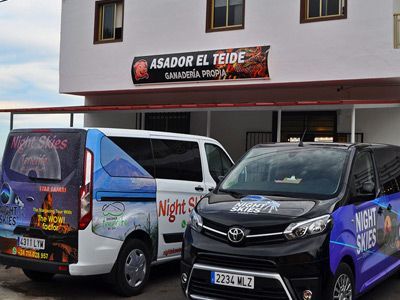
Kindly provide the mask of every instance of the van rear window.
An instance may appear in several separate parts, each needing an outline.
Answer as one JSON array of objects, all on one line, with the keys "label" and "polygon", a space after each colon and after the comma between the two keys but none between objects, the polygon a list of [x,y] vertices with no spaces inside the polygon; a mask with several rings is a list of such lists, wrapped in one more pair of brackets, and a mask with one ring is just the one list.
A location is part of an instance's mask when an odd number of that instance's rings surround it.
[{"label": "van rear window", "polygon": [[3,160],[4,172],[11,180],[18,181],[33,181],[37,180],[52,181],[61,181],[70,175],[78,169],[78,164],[83,153],[83,141],[81,132],[50,132],[19,132],[11,133],[7,143]]}]

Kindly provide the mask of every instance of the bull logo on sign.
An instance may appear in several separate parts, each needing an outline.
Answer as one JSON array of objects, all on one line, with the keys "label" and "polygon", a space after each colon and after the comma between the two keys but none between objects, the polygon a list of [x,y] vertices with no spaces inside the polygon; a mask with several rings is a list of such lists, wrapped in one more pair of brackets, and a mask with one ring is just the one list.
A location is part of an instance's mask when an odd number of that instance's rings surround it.
[{"label": "bull logo on sign", "polygon": [[140,80],[150,79],[149,78],[148,67],[148,63],[146,60],[142,59],[136,62],[133,67],[134,71],[135,80],[139,81]]}]

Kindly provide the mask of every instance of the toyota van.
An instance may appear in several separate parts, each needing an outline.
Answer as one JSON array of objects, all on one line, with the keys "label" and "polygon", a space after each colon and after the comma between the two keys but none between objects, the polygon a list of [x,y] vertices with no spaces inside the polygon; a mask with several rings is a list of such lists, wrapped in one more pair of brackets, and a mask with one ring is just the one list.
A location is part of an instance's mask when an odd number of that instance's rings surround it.
[{"label": "toyota van", "polygon": [[151,264],[180,258],[183,234],[190,213],[200,198],[215,188],[219,176],[225,175],[232,165],[230,157],[218,142],[210,138],[180,134],[133,130],[105,129],[53,129],[35,130],[13,130],[9,135],[2,162],[0,205],[0,263],[7,266],[20,267],[28,277],[34,280],[48,280],[58,273],[76,276],[103,274],[109,274],[118,292],[126,296],[140,293],[148,278]]},{"label": "toyota van", "polygon": [[279,144],[255,146],[235,166],[216,189],[200,201],[192,212],[190,224],[185,233],[181,265],[181,283],[186,296],[191,299],[297,299],[350,300],[362,294],[398,270],[400,265],[400,147],[372,144],[299,144]]}]

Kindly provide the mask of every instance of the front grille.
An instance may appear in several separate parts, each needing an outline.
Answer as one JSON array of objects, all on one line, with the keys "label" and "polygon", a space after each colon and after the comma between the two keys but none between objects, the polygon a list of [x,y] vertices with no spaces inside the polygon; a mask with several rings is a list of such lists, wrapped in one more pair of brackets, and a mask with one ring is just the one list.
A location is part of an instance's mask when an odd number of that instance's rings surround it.
[{"label": "front grille", "polygon": [[240,300],[244,299],[249,300],[259,300],[263,299],[280,300],[287,300],[288,297],[280,282],[275,279],[256,277],[255,280],[255,289],[247,289],[217,285],[212,284],[210,271],[200,270],[194,269],[192,275],[189,285],[189,295],[193,295],[215,299],[219,299]]},{"label": "front grille", "polygon": [[255,245],[264,244],[268,243],[269,244],[285,242],[286,240],[283,234],[279,234],[279,235],[268,236],[258,237],[246,238],[246,240],[245,244],[248,245]]},{"label": "front grille", "polygon": [[[264,228],[245,228],[246,235],[256,235],[265,234],[278,233],[280,234],[266,236],[256,237],[246,237],[245,243],[240,246],[251,245],[256,245],[268,243],[280,243],[286,241],[286,240],[282,232],[283,232],[288,225],[278,225],[276,226],[271,226]],[[213,230],[203,229],[203,234],[211,238],[225,243],[230,243],[226,235],[230,227],[221,224],[205,219],[203,219],[204,226],[209,228]],[[214,232],[216,231],[221,233]]]},{"label": "front grille", "polygon": [[248,258],[237,256],[232,256],[216,254],[204,253],[198,253],[196,263],[234,269],[250,271],[276,272],[277,272],[277,268],[275,262],[271,261],[272,260],[260,259]]}]

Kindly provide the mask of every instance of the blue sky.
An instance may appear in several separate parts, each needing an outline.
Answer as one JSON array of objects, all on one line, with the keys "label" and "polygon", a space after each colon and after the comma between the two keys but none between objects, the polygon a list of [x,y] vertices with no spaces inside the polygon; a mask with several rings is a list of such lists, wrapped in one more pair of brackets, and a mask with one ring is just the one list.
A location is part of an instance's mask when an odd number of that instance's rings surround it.
[{"label": "blue sky", "polygon": [[[79,97],[59,94],[59,79],[58,73],[61,15],[61,0],[9,0],[0,4],[0,108],[39,107],[56,106],[83,105],[83,98]],[[15,117],[14,128],[31,127],[62,127],[69,126],[69,115],[21,115]],[[9,131],[9,114],[0,114],[0,157],[2,156],[5,140]],[[82,126],[82,116],[76,116],[76,126]]]}]

